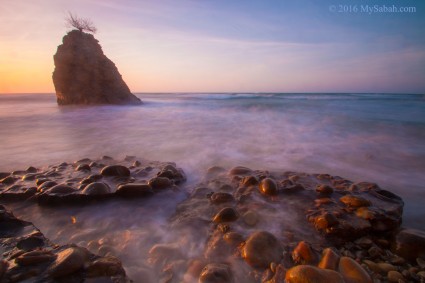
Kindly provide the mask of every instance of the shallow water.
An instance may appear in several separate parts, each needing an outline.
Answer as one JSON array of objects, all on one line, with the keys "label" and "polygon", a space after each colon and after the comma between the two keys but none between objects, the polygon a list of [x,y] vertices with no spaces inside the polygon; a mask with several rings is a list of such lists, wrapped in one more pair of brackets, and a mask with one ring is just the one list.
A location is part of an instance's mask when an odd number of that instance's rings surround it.
[{"label": "shallow water", "polygon": [[[256,169],[275,169],[337,175],[356,181],[371,181],[402,196],[405,201],[404,226],[425,229],[425,184],[425,95],[349,94],[138,94],[145,104],[140,106],[57,107],[54,95],[24,94],[18,95],[0,95],[0,171],[23,169],[30,165],[39,166],[105,155],[121,158],[129,154],[152,160],[173,161],[184,169],[189,178],[186,188],[191,188],[201,177],[206,168],[215,165],[226,166],[242,165]],[[54,210],[15,203],[16,214],[34,222],[49,238],[57,242],[86,241],[95,234],[95,238],[124,239],[119,253],[131,274],[138,273],[131,266],[140,265],[140,257],[150,244],[147,239],[157,240],[167,234],[166,222],[177,204],[185,195],[181,191],[152,202],[110,202],[82,208],[65,208]],[[72,224],[71,215],[77,218],[76,224]]]}]

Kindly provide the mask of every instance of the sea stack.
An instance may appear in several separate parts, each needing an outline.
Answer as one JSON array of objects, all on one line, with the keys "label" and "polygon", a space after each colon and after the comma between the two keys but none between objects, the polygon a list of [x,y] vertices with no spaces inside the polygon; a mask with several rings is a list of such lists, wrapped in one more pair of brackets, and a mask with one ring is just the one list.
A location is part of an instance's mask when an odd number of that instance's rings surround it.
[{"label": "sea stack", "polygon": [[86,33],[80,30],[72,30],[63,37],[63,43],[58,46],[54,59],[55,69],[53,73],[53,81],[55,88],[58,105],[75,105],[80,104],[87,105],[104,104],[135,105],[142,104],[141,100],[131,93],[114,63],[105,56],[99,43],[92,34]]}]

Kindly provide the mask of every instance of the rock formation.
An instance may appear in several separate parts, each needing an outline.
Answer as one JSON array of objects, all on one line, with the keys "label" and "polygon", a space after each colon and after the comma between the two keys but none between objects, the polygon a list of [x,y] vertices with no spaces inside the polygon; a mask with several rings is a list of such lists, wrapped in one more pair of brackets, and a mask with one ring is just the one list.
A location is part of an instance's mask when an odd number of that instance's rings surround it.
[{"label": "rock formation", "polygon": [[98,104],[142,104],[141,100],[131,93],[114,63],[105,56],[100,45],[93,35],[77,30],[73,30],[63,37],[63,44],[58,46],[54,59],[55,69],[53,73],[53,82],[55,87],[57,98],[58,105],[83,104],[89,105]]}]

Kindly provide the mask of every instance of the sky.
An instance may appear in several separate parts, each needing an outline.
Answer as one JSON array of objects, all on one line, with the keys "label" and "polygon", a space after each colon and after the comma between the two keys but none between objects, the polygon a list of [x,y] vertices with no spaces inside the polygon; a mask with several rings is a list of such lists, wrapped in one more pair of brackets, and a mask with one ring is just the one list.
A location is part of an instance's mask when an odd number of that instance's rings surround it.
[{"label": "sky", "polygon": [[[53,56],[63,37],[69,29],[64,25],[68,11],[93,21],[98,30],[95,36],[100,42],[104,52],[116,65],[132,92],[316,92],[425,93],[425,1],[417,0],[202,0],[0,0],[0,93],[24,93],[55,92],[51,76],[54,69]],[[378,10],[388,8],[414,7],[415,12],[393,13]],[[370,13],[365,11],[368,7],[377,10]]]}]

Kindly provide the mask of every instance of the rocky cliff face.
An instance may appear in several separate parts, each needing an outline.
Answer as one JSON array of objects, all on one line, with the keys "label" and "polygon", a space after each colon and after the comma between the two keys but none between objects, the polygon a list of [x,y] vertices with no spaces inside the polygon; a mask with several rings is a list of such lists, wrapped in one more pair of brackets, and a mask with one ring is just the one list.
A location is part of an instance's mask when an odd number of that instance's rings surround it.
[{"label": "rocky cliff face", "polygon": [[77,30],[73,30],[63,37],[63,44],[58,46],[56,54],[54,56],[55,69],[53,73],[53,80],[59,105],[80,104],[142,104],[141,100],[131,93],[114,63],[105,56],[100,45],[93,35],[82,32]]}]

